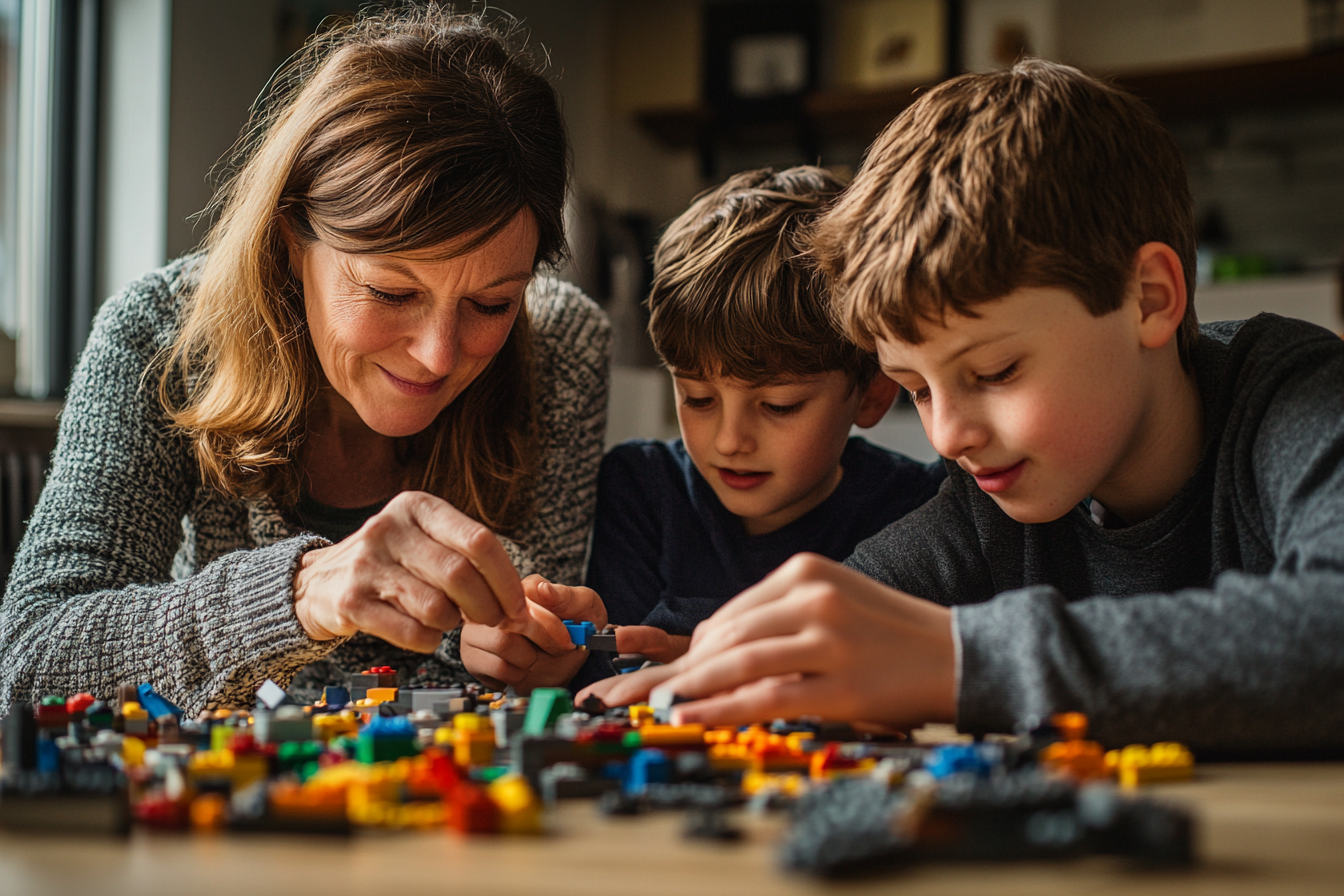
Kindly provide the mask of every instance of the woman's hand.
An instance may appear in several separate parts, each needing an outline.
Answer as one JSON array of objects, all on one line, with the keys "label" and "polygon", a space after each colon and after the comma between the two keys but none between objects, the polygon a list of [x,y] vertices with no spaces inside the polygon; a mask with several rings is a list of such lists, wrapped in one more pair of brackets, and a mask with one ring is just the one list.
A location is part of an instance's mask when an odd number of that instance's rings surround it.
[{"label": "woman's hand", "polygon": [[[575,649],[561,620],[591,621],[599,630],[607,625],[605,605],[591,588],[553,584],[535,573],[522,581],[531,623],[521,628],[502,629],[468,622],[464,627],[461,642],[462,660],[469,672],[484,684],[497,689],[512,685],[519,694],[526,694],[538,687],[557,687],[567,685],[585,661],[588,652]],[[566,633],[563,649],[542,649],[543,638],[553,624]]]},{"label": "woman's hand", "polygon": [[672,664],[626,675],[591,686],[579,698],[594,694],[612,706],[643,698],[656,687],[695,700],[676,706],[672,718],[679,724],[731,725],[808,715],[902,728],[933,721],[954,721],[956,708],[955,653],[950,610],[887,587],[822,557],[798,554],[757,585],[741,594],[696,628],[690,651]]},{"label": "woman's hand", "polygon": [[364,631],[410,651],[433,652],[446,632],[465,620],[512,630],[528,630],[535,641],[550,650],[561,650],[570,639],[560,620],[536,619],[529,613],[522,584],[497,536],[441,499],[422,492],[402,492],[344,542],[304,553],[294,580],[294,611],[305,632],[316,640],[327,640]]}]

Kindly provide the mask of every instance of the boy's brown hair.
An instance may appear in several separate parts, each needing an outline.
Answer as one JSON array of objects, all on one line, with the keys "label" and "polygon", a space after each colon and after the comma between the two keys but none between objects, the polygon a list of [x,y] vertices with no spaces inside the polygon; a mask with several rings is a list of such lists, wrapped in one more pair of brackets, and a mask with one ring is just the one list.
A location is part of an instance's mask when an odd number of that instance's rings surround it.
[{"label": "boy's brown hair", "polygon": [[941,322],[948,313],[974,317],[974,305],[1003,297],[1021,287],[1061,287],[1073,292],[1095,317],[1121,307],[1140,245],[1153,241],[1168,244],[1182,261],[1189,302],[1176,339],[1183,364],[1199,332],[1193,304],[1196,244],[1191,195],[1180,150],[1149,107],[1136,98],[1070,67],[1030,58],[1001,73],[963,75],[930,90],[889,125],[872,146],[850,188],[815,228],[815,250],[821,267],[831,278],[838,313],[851,337],[866,347],[884,332],[909,343],[919,343],[919,321]]},{"label": "boy's brown hair", "polygon": [[828,286],[810,255],[807,231],[821,210],[844,188],[842,183],[822,168],[802,166],[777,172],[769,168],[740,173],[701,195],[665,230],[654,252],[655,275],[648,301],[650,312],[649,331],[658,354],[672,371],[686,375],[736,378],[753,384],[811,376],[836,369],[846,373],[857,388],[865,387],[877,370],[875,358],[846,339],[830,307]]}]

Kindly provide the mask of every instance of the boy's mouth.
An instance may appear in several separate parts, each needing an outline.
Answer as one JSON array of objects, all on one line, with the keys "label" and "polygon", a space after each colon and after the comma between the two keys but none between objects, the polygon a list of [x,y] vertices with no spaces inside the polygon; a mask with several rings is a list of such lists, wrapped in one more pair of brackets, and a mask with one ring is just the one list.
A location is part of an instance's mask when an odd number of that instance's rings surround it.
[{"label": "boy's mouth", "polygon": [[737,471],[725,468],[717,468],[722,481],[731,488],[739,490],[746,490],[751,489],[763,483],[771,474],[767,472],[747,471]]},{"label": "boy's mouth", "polygon": [[994,493],[1008,490],[1017,482],[1025,468],[1025,459],[1010,466],[996,469],[988,469],[972,474],[980,488],[987,493]]}]

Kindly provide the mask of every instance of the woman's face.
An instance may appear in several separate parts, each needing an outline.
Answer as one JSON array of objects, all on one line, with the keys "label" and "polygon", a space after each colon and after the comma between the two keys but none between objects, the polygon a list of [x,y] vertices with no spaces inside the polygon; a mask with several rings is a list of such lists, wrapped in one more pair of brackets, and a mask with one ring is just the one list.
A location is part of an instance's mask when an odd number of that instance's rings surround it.
[{"label": "woman's face", "polygon": [[390,438],[410,435],[423,431],[483,370],[505,342],[523,301],[538,245],[538,232],[532,212],[524,210],[493,238],[473,251],[444,260],[429,260],[451,254],[451,243],[421,251],[384,255],[349,254],[317,242],[305,247],[289,239],[291,265],[302,282],[309,330],[326,380],[336,394],[330,396],[336,413],[352,411],[371,429]]}]

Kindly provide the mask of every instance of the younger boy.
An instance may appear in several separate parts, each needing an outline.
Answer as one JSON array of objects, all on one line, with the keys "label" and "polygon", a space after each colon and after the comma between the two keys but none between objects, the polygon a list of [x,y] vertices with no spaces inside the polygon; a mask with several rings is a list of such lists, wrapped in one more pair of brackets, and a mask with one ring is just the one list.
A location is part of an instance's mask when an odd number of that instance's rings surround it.
[{"label": "younger boy", "polygon": [[[619,633],[621,648],[669,659],[684,650],[693,629],[733,595],[753,584],[800,550],[842,560],[861,541],[934,496],[945,475],[941,463],[927,466],[848,435],[854,425],[872,426],[889,410],[897,386],[878,374],[874,357],[845,340],[830,311],[827,289],[807,253],[806,229],[842,185],[821,168],[800,167],[778,172],[767,169],[739,174],[699,198],[668,227],[655,250],[649,333],[673,380],[682,440],[626,442],[603,458],[587,583],[604,605],[605,621],[629,627]],[[613,674],[608,655],[593,653],[572,683],[576,686]],[[540,659],[543,668],[512,683],[529,689],[570,660]],[[473,651],[464,637],[463,659],[476,675],[499,667]]]},{"label": "younger boy", "polygon": [[1344,343],[1321,328],[1272,316],[1198,328],[1192,306],[1195,246],[1190,195],[1178,147],[1143,103],[1071,68],[1032,60],[999,74],[962,76],[928,92],[879,137],[854,183],[817,229],[818,254],[834,281],[840,313],[858,341],[875,346],[884,371],[912,392],[931,442],[949,462],[950,479],[936,499],[860,546],[845,568],[818,558],[796,558],[699,627],[689,653],[669,667],[599,686],[609,702],[623,702],[656,684],[697,701],[679,706],[679,720],[719,724],[813,713],[901,726],[946,719],[971,732],[1010,730],[1061,710],[1082,710],[1104,743],[1182,740],[1199,750],[1339,749],[1344,740]]}]

